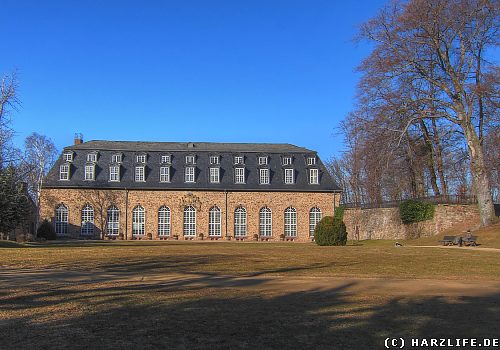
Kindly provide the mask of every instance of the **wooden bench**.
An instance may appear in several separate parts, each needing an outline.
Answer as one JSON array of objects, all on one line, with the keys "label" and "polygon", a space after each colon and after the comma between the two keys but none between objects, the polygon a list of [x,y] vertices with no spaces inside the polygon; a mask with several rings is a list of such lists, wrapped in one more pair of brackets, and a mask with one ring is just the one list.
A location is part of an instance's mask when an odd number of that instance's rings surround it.
[{"label": "wooden bench", "polygon": [[467,246],[476,246],[477,244],[477,236],[469,236],[471,237],[466,237],[462,239],[463,244]]},{"label": "wooden bench", "polygon": [[444,246],[447,246],[454,245],[456,241],[457,236],[444,236],[442,240],[438,241],[441,242],[442,242]]}]

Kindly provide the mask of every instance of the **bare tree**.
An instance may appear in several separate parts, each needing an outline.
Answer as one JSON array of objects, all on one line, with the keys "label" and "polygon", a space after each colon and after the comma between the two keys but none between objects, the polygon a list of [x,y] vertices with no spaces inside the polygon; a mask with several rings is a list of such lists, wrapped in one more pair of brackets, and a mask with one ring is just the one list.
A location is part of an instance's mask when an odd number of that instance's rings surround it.
[{"label": "bare tree", "polygon": [[104,239],[107,232],[107,212],[108,208],[112,205],[116,205],[118,199],[119,201],[119,196],[116,191],[112,190],[93,189],[91,190],[85,190],[84,196],[84,200],[93,207],[94,211],[94,220],[95,224],[99,230],[100,239]]},{"label": "bare tree", "polygon": [[13,151],[9,144],[10,141],[13,135],[13,131],[10,127],[10,119],[9,115],[12,109],[16,109],[20,103],[17,95],[18,83],[16,74],[14,71],[13,73],[1,76],[0,79],[0,167],[3,167],[12,157],[12,153]]},{"label": "bare tree", "polygon": [[471,175],[478,200],[482,226],[490,224],[494,216],[492,197],[482,144],[482,140],[486,118],[484,103],[488,94],[486,82],[486,77],[497,68],[485,59],[488,48],[498,45],[499,6],[497,1],[479,0],[461,0],[457,1],[437,0],[411,0],[405,3],[396,1],[387,6],[374,18],[362,26],[361,36],[375,44],[375,48],[361,66],[364,76],[363,84],[366,91],[370,91],[371,97],[396,92],[404,84],[406,90],[412,93],[395,103],[392,110],[401,112],[386,115],[386,119],[397,119],[404,122],[401,129],[401,135],[405,135],[407,129],[417,121],[423,119],[440,119],[457,126],[463,136],[468,152]]},{"label": "bare tree", "polygon": [[56,147],[51,139],[35,132],[25,139],[25,148],[24,165],[26,169],[26,176],[28,184],[28,190],[31,195],[36,207],[35,223],[37,228],[39,221],[40,196],[44,178],[54,163],[57,153]]}]

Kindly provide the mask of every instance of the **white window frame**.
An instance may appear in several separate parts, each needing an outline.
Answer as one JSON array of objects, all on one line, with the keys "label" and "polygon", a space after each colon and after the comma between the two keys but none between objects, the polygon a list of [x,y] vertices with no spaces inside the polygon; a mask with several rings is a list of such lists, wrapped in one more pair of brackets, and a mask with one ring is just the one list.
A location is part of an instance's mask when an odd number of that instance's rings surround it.
[{"label": "white window frame", "polygon": [[63,154],[63,160],[66,162],[72,162],[73,160],[73,152],[66,152],[64,153]]},{"label": "white window frame", "polygon": [[170,209],[166,206],[161,206],[158,211],[158,235],[161,237],[166,237],[170,236],[171,232],[171,213]]},{"label": "white window frame", "polygon": [[167,183],[170,182],[170,166],[164,166],[160,167],[160,176],[159,181],[163,183]]},{"label": "white window frame", "polygon": [[291,165],[292,163],[292,157],[287,156],[283,156],[285,157],[282,157],[282,165]]},{"label": "white window frame", "polygon": [[297,213],[296,209],[292,207],[289,207],[285,209],[284,216],[284,233],[286,237],[297,237]]},{"label": "white window frame", "polygon": [[94,233],[94,209],[90,204],[86,204],[82,209],[81,214],[81,235],[84,236],[92,236]]},{"label": "white window frame", "polygon": [[143,236],[145,233],[145,210],[142,206],[138,205],[133,209],[132,214],[132,235],[135,236]]},{"label": "white window frame", "polygon": [[272,213],[271,209],[267,207],[264,207],[260,209],[259,214],[259,235],[263,237],[271,237],[272,235]]},{"label": "white window frame", "polygon": [[110,165],[109,170],[109,181],[112,182],[119,182],[120,180],[120,165]]},{"label": "white window frame", "polygon": [[136,163],[138,163],[145,164],[146,162],[146,155],[144,154],[140,154],[142,155],[136,155]]},{"label": "white window frame", "polygon": [[68,208],[63,204],[59,204],[56,209],[55,214],[55,232],[57,236],[62,236],[66,234],[67,234],[68,224]]},{"label": "white window frame", "polygon": [[68,181],[70,177],[70,165],[68,164],[61,164],[59,170],[59,180]]},{"label": "white window frame", "polygon": [[95,179],[95,164],[87,164],[86,166],[85,164],[84,179],[86,181],[94,181]]},{"label": "white window frame", "polygon": [[122,155],[120,154],[113,154],[112,157],[111,162],[113,163],[120,164],[122,161]]},{"label": "white window frame", "polygon": [[93,152],[94,153],[88,153],[87,156],[87,162],[93,162],[93,163],[97,162],[97,153]]},{"label": "white window frame", "polygon": [[307,165],[316,165],[316,157],[307,157]]},{"label": "white window frame", "polygon": [[209,236],[214,237],[220,237],[222,236],[221,225],[221,211],[219,207],[215,206],[213,206],[209,211],[209,230],[208,232]]},{"label": "white window frame", "polygon": [[210,183],[220,183],[220,168],[218,167],[212,167],[209,169],[210,175]]},{"label": "white window frame", "polygon": [[319,170],[314,168],[313,169],[309,169],[309,183],[312,184],[319,184]]},{"label": "white window frame", "polygon": [[161,163],[166,164],[170,164],[171,162],[171,156],[169,155],[162,155],[161,158]]},{"label": "white window frame", "polygon": [[321,219],[322,218],[322,214],[321,209],[317,207],[314,207],[310,209],[309,214],[309,236],[314,238],[314,234],[315,228],[317,224]]},{"label": "white window frame", "polygon": [[196,209],[192,206],[187,206],[184,208],[183,215],[183,232],[184,236],[189,237],[195,237],[196,235]]},{"label": "white window frame", "polygon": [[187,183],[194,183],[195,181],[195,167],[187,167],[185,168],[184,181]]},{"label": "white window frame", "polygon": [[145,166],[137,166],[135,167],[135,171],[134,178],[135,182],[145,182]]},{"label": "white window frame", "polygon": [[245,168],[241,167],[238,167],[234,169],[234,183],[237,184],[245,184]]},{"label": "white window frame", "polygon": [[245,208],[243,207],[239,207],[235,209],[234,216],[234,236],[237,237],[246,237],[247,235],[247,213]]},{"label": "white window frame", "polygon": [[260,169],[259,170],[259,183],[265,185],[266,185],[270,183],[270,178],[269,173],[270,175],[270,170],[267,168],[262,168]]},{"label": "white window frame", "polygon": [[210,164],[212,165],[216,165],[220,164],[220,157],[218,156],[210,156],[209,159]]},{"label": "white window frame", "polygon": [[244,163],[244,157],[242,156],[235,156],[234,159],[234,164],[237,165],[243,165]]},{"label": "white window frame", "polygon": [[284,172],[284,183],[287,184],[294,184],[294,169],[285,169]]},{"label": "white window frame", "polygon": [[187,164],[196,164],[196,157],[193,155],[187,155],[185,158],[186,165]]},{"label": "white window frame", "polygon": [[258,165],[267,165],[268,163],[268,157],[266,156],[259,156],[258,159]]},{"label": "white window frame", "polygon": [[119,234],[120,222],[119,223],[120,217],[120,212],[118,208],[113,205],[107,208],[107,218],[106,225],[107,235],[112,236],[116,236]]}]

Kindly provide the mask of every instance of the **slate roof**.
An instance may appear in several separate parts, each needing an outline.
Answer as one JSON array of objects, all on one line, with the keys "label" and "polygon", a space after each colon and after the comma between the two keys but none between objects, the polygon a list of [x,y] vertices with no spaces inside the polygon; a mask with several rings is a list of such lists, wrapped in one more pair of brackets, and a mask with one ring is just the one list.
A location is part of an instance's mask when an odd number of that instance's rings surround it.
[{"label": "slate roof", "polygon": [[[102,141],[95,140],[66,147],[45,179],[44,188],[92,188],[178,190],[217,190],[240,191],[287,191],[310,192],[337,192],[341,189],[334,183],[315,151],[289,144],[239,143],[171,142]],[[196,183],[184,183],[185,155],[196,155]],[[134,174],[137,154],[147,154],[146,169],[146,180],[142,182],[134,182]],[[87,163],[87,154],[94,151],[98,152],[94,182],[84,180],[84,168]],[[123,155],[120,170],[120,182],[109,182],[109,171],[112,155],[119,153]],[[234,156],[244,156],[245,184],[234,184]],[[209,179],[210,155],[220,156],[220,183],[210,183]],[[162,155],[171,155],[170,171],[171,181],[167,183],[159,182],[159,175]],[[59,166],[65,163],[62,155],[66,152],[73,152],[73,160],[70,164],[70,180],[59,180]],[[263,167],[270,169],[270,185],[259,184],[259,170]],[[284,184],[284,168],[294,168],[295,184]],[[309,184],[309,168],[317,168],[319,172],[319,184]],[[293,158],[293,164],[286,166],[282,166],[282,156],[289,156]],[[265,167],[258,165],[258,156],[268,156],[268,163]],[[316,156],[316,165],[308,166],[306,161],[309,156]]]}]

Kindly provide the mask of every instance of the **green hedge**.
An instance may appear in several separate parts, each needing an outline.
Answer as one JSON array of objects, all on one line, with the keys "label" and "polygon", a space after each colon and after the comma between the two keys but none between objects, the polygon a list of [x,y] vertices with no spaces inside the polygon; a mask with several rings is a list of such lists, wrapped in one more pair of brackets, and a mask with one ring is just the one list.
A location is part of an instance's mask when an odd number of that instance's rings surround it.
[{"label": "green hedge", "polygon": [[334,217],[330,216],[325,216],[316,226],[314,235],[315,241],[318,245],[323,246],[333,246],[346,245],[347,239],[347,232],[346,227],[343,221],[334,219]]},{"label": "green hedge", "polygon": [[405,224],[410,224],[418,222],[432,219],[434,216],[435,207],[433,204],[427,203],[422,202],[414,200],[406,200],[400,204],[399,209],[401,221]]}]

